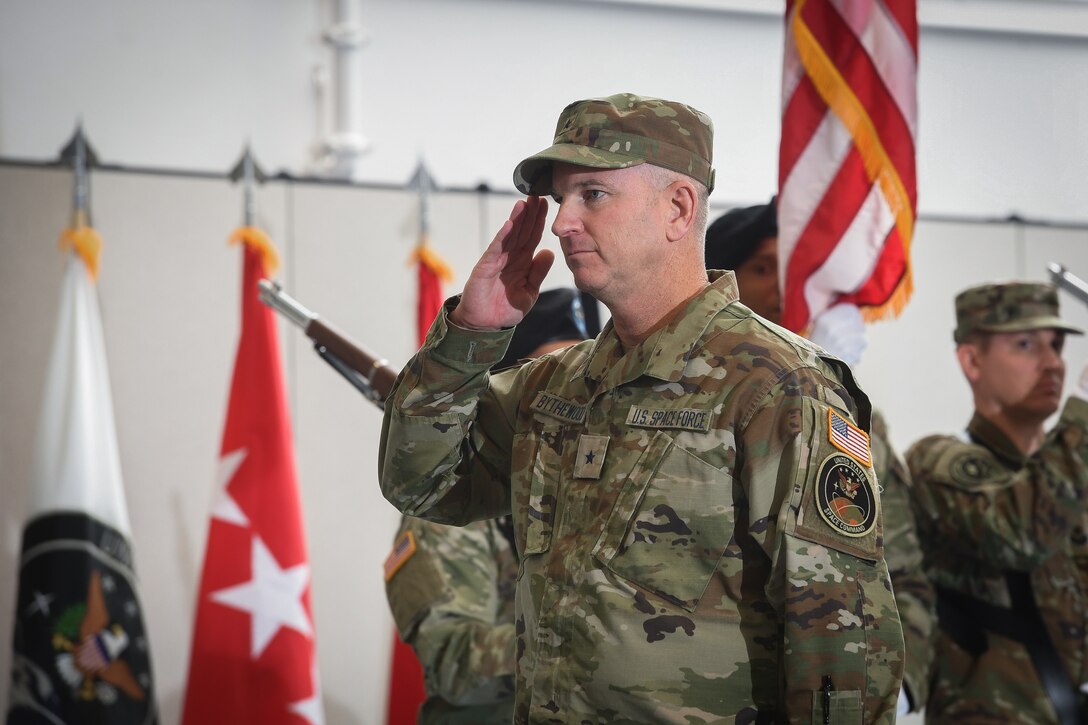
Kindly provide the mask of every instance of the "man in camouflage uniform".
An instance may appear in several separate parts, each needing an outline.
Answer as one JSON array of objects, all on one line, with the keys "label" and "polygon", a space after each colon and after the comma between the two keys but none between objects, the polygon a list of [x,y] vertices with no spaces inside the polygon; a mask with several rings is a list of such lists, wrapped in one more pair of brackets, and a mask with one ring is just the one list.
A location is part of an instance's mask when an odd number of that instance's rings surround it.
[{"label": "man in camouflage uniform", "polygon": [[419,710],[418,722],[422,725],[497,725],[512,722],[514,685],[514,592],[518,563],[504,525],[508,518],[476,522],[462,527],[447,526],[412,517],[404,517],[391,558],[403,560],[387,570],[386,592],[401,639],[412,646],[423,668],[427,698]]},{"label": "man in camouflage uniform", "polygon": [[[505,725],[512,721],[514,701],[514,590],[519,566],[513,543],[513,523],[509,516],[454,527],[405,516],[386,564],[386,595],[401,638],[413,648],[424,670],[427,698],[420,709],[418,721],[421,725]],[[562,288],[542,292],[533,308],[516,329],[508,351],[493,370],[508,369],[526,359],[569,346],[587,338],[585,320],[577,290]]]},{"label": "man in camouflage uniform", "polygon": [[956,296],[956,354],[974,396],[975,411],[964,436],[931,435],[915,444],[906,457],[915,482],[919,530],[926,549],[926,567],[937,588],[940,628],[927,723],[1083,723],[1087,714],[1082,708],[1080,687],[1086,680],[1086,617],[1088,613],[1088,499],[1088,378],[1082,377],[1079,391],[1069,398],[1055,428],[1047,435],[1043,422],[1059,408],[1065,369],[1061,355],[1066,332],[1079,332],[1059,319],[1056,289],[1046,284],[1008,283],[975,287]]},{"label": "man in camouflage uniform", "polygon": [[[925,705],[929,688],[929,670],[933,656],[933,642],[936,632],[936,596],[932,585],[923,570],[923,557],[911,503],[911,480],[904,461],[891,445],[885,418],[874,407],[870,433],[873,464],[881,494],[885,552],[906,642],[906,662],[899,714],[920,710]],[[781,314],[778,265],[778,230],[776,204],[773,198],[769,203],[731,210],[718,218],[708,228],[706,238],[706,264],[709,269],[734,270],[742,303],[772,322],[780,324]],[[811,340],[853,367],[859,364],[864,347],[838,331],[841,327],[816,325],[809,336]]]},{"label": "man in camouflage uniform", "polygon": [[[739,303],[732,273],[707,275],[702,258],[708,192],[713,186],[711,124],[705,116],[684,104],[621,94],[571,103],[560,116],[553,146],[517,165],[514,184],[525,194],[471,273],[462,295],[447,302],[422,348],[403,371],[386,409],[379,468],[384,495],[403,512],[453,524],[513,512],[520,567],[516,595],[517,660],[515,722],[605,722],[892,723],[902,674],[903,640],[883,553],[876,484],[865,434],[870,407],[846,367],[800,338],[767,324]],[[542,194],[552,194],[560,208],[552,226],[577,285],[607,305],[612,317],[598,338],[532,361],[511,372],[488,375],[488,366],[501,357],[514,326],[531,306],[553,258],[548,250],[537,251],[548,208]]]}]

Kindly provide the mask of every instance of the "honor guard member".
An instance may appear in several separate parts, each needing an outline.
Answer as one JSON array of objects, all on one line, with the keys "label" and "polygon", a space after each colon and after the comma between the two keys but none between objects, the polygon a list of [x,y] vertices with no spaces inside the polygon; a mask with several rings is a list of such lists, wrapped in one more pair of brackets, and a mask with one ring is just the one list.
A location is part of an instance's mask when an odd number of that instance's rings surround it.
[{"label": "honor guard member", "polygon": [[[911,502],[911,481],[905,462],[892,446],[884,417],[874,407],[870,433],[872,456],[882,504],[885,552],[906,642],[906,662],[899,714],[920,710],[926,703],[936,627],[936,602],[934,589],[923,569],[923,557]],[[706,237],[706,262],[708,269],[729,269],[735,272],[741,302],[761,316],[777,324],[781,318],[781,296],[779,288],[777,211],[774,198],[769,203],[730,210],[709,225]],[[821,316],[808,338],[853,367],[859,363],[865,346],[863,321],[855,325],[825,324],[826,317]],[[833,319],[839,309],[827,312]]]},{"label": "honor guard member", "polygon": [[913,445],[906,457],[915,482],[919,530],[926,549],[926,567],[938,591],[939,632],[932,690],[926,709],[928,723],[1085,723],[1081,684],[1086,681],[1086,618],[1088,614],[1088,524],[1085,513],[1088,490],[1088,377],[1082,376],[1079,389],[1067,401],[1055,428],[1047,434],[1043,424],[1060,406],[1065,369],[1062,353],[1065,334],[1081,332],[1059,319],[1057,291],[1046,284],[1013,282],[978,286],[962,292],[955,300],[957,358],[973,393],[975,411],[964,434],[930,436]]},{"label": "honor guard member", "polygon": [[[525,194],[472,271],[461,296],[448,300],[423,346],[401,374],[386,410],[379,464],[383,494],[403,512],[453,524],[512,513],[520,565],[516,593],[515,723],[656,722],[893,723],[902,672],[903,638],[882,550],[875,480],[865,434],[870,406],[845,366],[800,338],[768,324],[739,303],[732,273],[706,274],[703,255],[708,193],[713,186],[711,122],[705,115],[681,103],[620,94],[572,103],[561,114],[552,146],[516,165],[515,186]],[[607,305],[612,317],[598,337],[494,376],[487,370],[505,352],[512,330],[534,302],[554,256],[538,248],[547,210],[546,194],[559,205],[552,227],[577,286]]]},{"label": "honor guard member", "polygon": [[[420,709],[418,721],[421,725],[507,725],[512,721],[514,702],[514,591],[518,569],[512,522],[509,516],[454,527],[405,516],[385,566],[386,595],[401,639],[412,647],[423,668],[427,698]],[[562,288],[542,292],[535,306],[516,328],[507,353],[493,369],[508,369],[524,360],[574,344],[588,337],[581,301],[576,289]]]}]

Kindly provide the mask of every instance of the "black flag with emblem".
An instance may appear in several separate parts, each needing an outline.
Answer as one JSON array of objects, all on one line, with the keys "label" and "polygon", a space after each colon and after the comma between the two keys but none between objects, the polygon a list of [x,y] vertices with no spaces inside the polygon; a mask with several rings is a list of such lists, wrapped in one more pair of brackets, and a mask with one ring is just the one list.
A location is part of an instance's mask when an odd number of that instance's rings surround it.
[{"label": "black flag with emblem", "polygon": [[23,535],[13,642],[13,654],[7,717],[7,725],[128,725],[151,725],[158,722],[151,672],[150,653],[136,587],[103,343],[95,291],[83,259],[74,253],[69,260],[46,383],[29,496],[28,516]]}]

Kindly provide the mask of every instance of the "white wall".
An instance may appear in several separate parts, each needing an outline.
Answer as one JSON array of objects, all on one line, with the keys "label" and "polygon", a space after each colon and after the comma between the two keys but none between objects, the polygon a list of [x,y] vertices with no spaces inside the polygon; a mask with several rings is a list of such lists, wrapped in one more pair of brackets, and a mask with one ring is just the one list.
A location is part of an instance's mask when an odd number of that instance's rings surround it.
[{"label": "white wall", "polygon": [[[440,185],[466,187],[482,182],[508,190],[514,162],[548,143],[558,111],[570,100],[626,90],[684,100],[711,114],[717,126],[718,200],[734,202],[762,202],[775,190],[782,36],[780,19],[766,11],[772,0],[720,1],[722,7],[746,5],[764,12],[715,11],[708,0],[697,11],[674,7],[579,0],[357,0],[370,42],[361,50],[362,130],[374,146],[358,165],[358,179],[401,183],[409,178],[419,155],[425,155]],[[97,0],[10,0],[0,4],[0,158],[52,159],[80,115],[103,160],[127,165],[224,171],[234,164],[247,137],[266,168],[305,174],[311,167],[311,147],[322,135],[311,73],[332,60],[320,37],[331,16],[327,0]],[[1088,137],[1079,126],[1088,113],[1088,2],[1043,0],[922,0],[922,8],[975,9],[980,24],[1011,8],[1033,18],[1069,18],[1070,36],[1023,34],[1010,22],[1005,33],[967,32],[923,26],[920,48],[920,207],[923,212],[1087,220],[1079,176],[1088,165]]]}]

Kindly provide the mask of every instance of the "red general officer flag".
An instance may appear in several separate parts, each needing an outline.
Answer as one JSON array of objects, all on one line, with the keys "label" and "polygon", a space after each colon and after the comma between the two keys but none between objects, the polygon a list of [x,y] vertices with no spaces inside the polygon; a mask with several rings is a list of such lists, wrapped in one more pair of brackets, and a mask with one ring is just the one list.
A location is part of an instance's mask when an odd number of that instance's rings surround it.
[{"label": "red general officer flag", "polygon": [[442,281],[449,282],[452,278],[452,270],[429,246],[425,234],[413,254],[412,259],[417,265],[418,287],[417,310],[417,334],[418,344],[422,346],[430,326],[436,317],[444,301],[441,289]]},{"label": "red general officer flag", "polygon": [[244,226],[231,238],[244,244],[241,330],[222,442],[217,497],[212,513],[198,603],[183,718],[184,725],[203,725],[207,723],[316,725],[324,722],[317,671],[315,641],[310,598],[310,572],[274,312],[258,301],[258,282],[274,263],[274,250],[262,231]]}]

